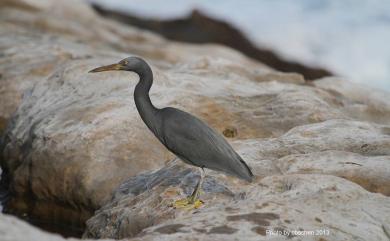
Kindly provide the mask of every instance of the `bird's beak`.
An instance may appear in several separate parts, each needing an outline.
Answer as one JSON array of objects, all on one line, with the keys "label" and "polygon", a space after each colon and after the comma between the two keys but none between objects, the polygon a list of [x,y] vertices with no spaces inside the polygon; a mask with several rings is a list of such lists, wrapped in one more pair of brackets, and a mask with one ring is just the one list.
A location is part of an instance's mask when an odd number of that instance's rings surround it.
[{"label": "bird's beak", "polygon": [[122,70],[124,69],[122,64],[116,63],[118,64],[113,64],[109,65],[96,68],[89,71],[89,73],[99,72],[106,71],[118,70]]}]

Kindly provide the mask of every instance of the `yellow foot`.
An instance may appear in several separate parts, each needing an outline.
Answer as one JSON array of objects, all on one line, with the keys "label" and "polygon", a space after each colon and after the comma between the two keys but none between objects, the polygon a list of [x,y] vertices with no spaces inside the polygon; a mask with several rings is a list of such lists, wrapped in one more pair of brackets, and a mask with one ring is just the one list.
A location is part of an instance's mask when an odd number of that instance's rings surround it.
[{"label": "yellow foot", "polygon": [[174,201],[173,207],[177,208],[188,209],[186,210],[196,209],[200,208],[204,203],[204,202],[198,199],[194,201],[192,201],[190,197],[182,199]]}]

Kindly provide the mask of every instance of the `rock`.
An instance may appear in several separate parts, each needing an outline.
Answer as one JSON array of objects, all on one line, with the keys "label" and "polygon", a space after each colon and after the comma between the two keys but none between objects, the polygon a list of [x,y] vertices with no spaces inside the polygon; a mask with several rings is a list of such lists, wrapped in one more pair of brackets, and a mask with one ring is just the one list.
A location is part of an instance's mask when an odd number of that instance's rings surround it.
[{"label": "rock", "polygon": [[355,121],[340,119],[335,119],[318,123],[299,126],[292,129],[279,138],[266,140],[262,139],[257,139],[249,140],[241,144],[245,148],[243,152],[250,153],[257,153],[257,158],[270,158],[281,157],[293,154],[301,154],[324,151],[331,150],[347,151],[361,154],[367,156],[386,156],[390,154],[390,137],[389,126],[384,125],[372,124],[365,122]]},{"label": "rock", "polygon": [[390,168],[388,164],[390,161],[390,156],[365,156],[354,153],[342,151],[321,151],[305,154],[295,154],[286,156],[277,160],[278,166],[282,173],[314,173],[332,175],[342,177],[358,184],[370,192],[378,192],[390,197]]},{"label": "rock", "polygon": [[[170,206],[175,199],[181,198],[190,193],[189,186],[194,187],[194,170],[177,163],[173,163],[157,172],[146,174],[130,179],[118,189],[112,201],[100,210],[87,223],[87,230],[84,237],[105,238],[109,237],[114,238],[137,237],[131,240],[191,240],[195,237],[200,240],[217,240],[221,239],[232,240],[243,237],[247,240],[268,240],[270,236],[277,240],[287,240],[304,234],[300,231],[313,232],[304,236],[305,240],[318,240],[317,237],[321,237],[325,240],[370,240],[375,237],[375,240],[387,240],[390,206],[387,197],[369,192],[357,185],[344,179],[329,175],[309,174],[294,174],[272,175],[249,185],[233,179],[212,174],[206,179],[202,198],[205,202],[205,206],[195,210],[178,210]],[[282,233],[287,231],[294,232],[289,235]]]},{"label": "rock", "polygon": [[54,241],[67,240],[58,235],[50,234],[39,230],[31,225],[22,221],[15,217],[10,215],[0,214],[0,232],[2,241],[25,241],[27,236],[29,240],[43,241],[45,240],[49,241]]},{"label": "rock", "polygon": [[[19,106],[2,142],[2,166],[10,177],[13,196],[10,206],[13,210],[51,220],[71,219],[70,223],[81,223],[106,201],[114,189],[129,176],[159,167],[173,157],[158,142],[141,121],[135,109],[132,99],[132,90],[137,78],[128,74],[116,73],[97,75],[86,74],[89,69],[108,62],[115,62],[127,56],[113,51],[117,49],[124,50],[137,43],[137,52],[150,59],[156,76],[152,96],[157,106],[177,106],[201,116],[221,132],[229,125],[237,129],[236,138],[263,137],[277,135],[297,124],[342,116],[339,112],[331,110],[326,105],[302,113],[303,109],[313,107],[322,97],[314,96],[309,87],[306,94],[298,85],[281,85],[280,82],[304,83],[300,75],[278,73],[231,50],[214,46],[202,47],[174,44],[149,34],[110,22],[106,23],[87,9],[84,15],[80,12],[85,6],[78,2],[62,3],[56,7],[49,1],[36,5],[32,2],[21,1],[22,8],[16,2],[13,9],[6,5],[3,9],[3,44],[7,49],[1,58],[4,63],[2,79],[5,93],[12,93],[13,97],[8,96],[6,100],[11,106],[3,110],[5,118],[9,118],[15,107]],[[296,118],[281,120],[283,128],[270,128],[276,123],[267,105],[262,109],[264,101],[284,108],[292,98],[300,99],[302,94],[307,95],[302,101],[303,105],[296,108]],[[86,23],[101,26],[101,36],[95,36]],[[165,46],[164,55],[156,57],[156,44]],[[115,40],[108,39],[109,32],[120,32]],[[324,114],[317,120],[312,118],[322,107]],[[58,211],[54,215],[46,210],[47,205]],[[115,48],[102,47],[106,42],[113,44]],[[32,14],[26,4],[39,11]],[[283,91],[289,91],[289,97],[284,99]],[[36,31],[44,31],[49,33],[37,35]],[[126,47],[116,45],[127,41]],[[51,18],[51,12],[57,14],[56,18]],[[79,9],[72,11],[78,5],[84,6]],[[148,152],[143,148],[149,144]]]},{"label": "rock", "polygon": [[[8,177],[12,194],[9,209],[19,213],[26,213],[47,221],[82,225],[87,218],[110,198],[111,192],[128,177],[144,171],[158,168],[173,157],[158,142],[141,121],[135,109],[132,99],[132,90],[137,80],[134,75],[119,73],[96,75],[86,74],[91,68],[110,62],[115,62],[129,55],[117,51],[130,51],[146,58],[152,63],[156,78],[152,96],[157,106],[174,105],[198,114],[221,132],[227,127],[222,117],[238,130],[236,138],[261,137],[279,134],[280,130],[265,131],[260,122],[242,119],[246,115],[252,115],[253,110],[247,109],[242,113],[241,103],[251,104],[252,98],[246,98],[262,92],[258,82],[271,81],[294,83],[304,83],[301,75],[278,73],[261,64],[250,60],[238,53],[226,48],[214,46],[196,46],[172,43],[146,32],[101,19],[83,3],[76,1],[57,3],[50,1],[14,1],[2,4],[1,13],[1,56],[2,90],[1,100],[0,113],[5,123],[13,114],[0,146],[2,167]],[[278,92],[285,87],[275,82],[268,84]],[[228,109],[232,100],[240,104],[234,109]],[[299,95],[300,89],[291,85],[292,91]],[[99,26],[98,32],[89,26]],[[329,116],[340,114],[332,111]],[[249,93],[247,88],[256,87]]]},{"label": "rock", "polygon": [[[233,58],[245,65],[251,67],[249,72],[240,65],[239,70],[245,74],[261,79],[268,74],[279,75],[275,78],[294,79],[298,81],[303,81],[302,75],[276,73],[263,65],[247,59],[236,52],[220,46],[198,47],[169,42],[148,32],[129,27],[98,17],[91,8],[77,0],[58,2],[47,0],[41,1],[31,0],[19,0],[15,1],[1,1],[0,6],[1,32],[0,43],[1,54],[0,59],[0,133],[4,129],[9,118],[19,105],[25,92],[33,87],[36,82],[45,79],[53,72],[55,67],[67,61],[92,57],[91,53],[100,53],[111,56],[113,51],[127,52],[145,57],[164,61],[165,68],[184,59],[189,60],[195,57],[202,58],[206,55],[210,55],[209,48],[220,57]],[[191,55],[187,54],[190,48]],[[201,64],[206,63],[202,59]]]},{"label": "rock", "polygon": [[372,192],[380,192],[389,196],[389,185],[386,184],[390,177],[388,162],[390,142],[390,137],[387,126],[342,120],[330,120],[325,122],[302,126],[294,128],[278,138],[262,140],[264,139],[247,140],[234,143],[239,152],[252,166],[257,176],[263,177],[277,173],[310,173],[329,174],[343,177],[360,184],[368,190]]},{"label": "rock", "polygon": [[370,91],[370,88],[366,86],[353,83],[347,80],[336,77],[329,77],[327,78],[323,78],[313,82],[314,85],[321,88],[334,93],[334,95],[342,96],[345,98],[339,98],[341,103],[345,106],[345,111],[349,115],[359,119],[371,122],[390,125],[390,100],[388,97],[388,92],[377,90]]},{"label": "rock", "polygon": [[42,231],[31,225],[13,216],[0,213],[0,232],[2,241],[25,241],[27,237],[29,241],[75,241],[80,239],[70,238],[66,239],[57,234],[53,234]]},{"label": "rock", "polygon": [[[214,45],[200,46],[170,42],[150,33],[103,19],[97,15],[82,1],[17,0],[0,3],[0,53],[1,92],[8,95],[0,95],[0,122],[8,124],[0,143],[0,163],[8,182],[11,195],[7,210],[49,222],[84,227],[84,222],[89,219],[85,237],[126,238],[153,240],[171,240],[190,239],[194,234],[205,240],[246,237],[250,239],[261,238],[267,230],[328,228],[332,233],[329,240],[367,239],[369,233],[376,235],[374,240],[382,240],[388,232],[389,177],[390,117],[388,103],[381,94],[374,91],[368,96],[358,87],[349,88],[350,83],[346,82],[341,85],[337,79],[324,79],[308,85],[300,74],[278,72],[231,49]],[[151,98],[157,107],[174,106],[197,115],[218,131],[226,134],[234,147],[250,165],[257,177],[253,184],[247,184],[234,178],[210,171],[205,183],[203,198],[207,204],[194,213],[170,208],[172,201],[190,193],[198,175],[194,168],[182,164],[159,143],[142,122],[133,103],[132,92],[138,79],[134,74],[119,72],[88,74],[88,70],[101,65],[115,62],[134,54],[143,56],[151,64],[156,80],[151,90]],[[315,212],[315,203],[319,203],[328,215]],[[193,228],[187,224],[193,219]]]},{"label": "rock", "polygon": [[[267,237],[267,230],[328,230],[330,234],[322,237],[327,240],[369,240],[374,234],[377,240],[386,240],[387,236],[390,208],[388,203],[390,173],[389,166],[390,135],[386,126],[346,120],[330,120],[325,122],[297,127],[277,138],[264,140],[241,140],[234,142],[238,151],[252,168],[256,178],[254,184],[249,184],[210,170],[204,185],[202,199],[207,204],[196,211],[178,210],[172,207],[173,202],[190,194],[196,183],[197,175],[196,168],[187,167],[182,163],[173,162],[160,170],[132,178],[122,184],[117,190],[112,201],[99,210],[87,223],[87,229],[83,237],[96,238],[108,238],[141,237],[146,240],[166,240],[159,235],[167,235],[166,239],[179,240],[194,236],[207,239],[232,232],[235,237],[245,237],[249,240],[256,240]],[[376,220],[374,226],[364,226],[371,220]],[[275,217],[275,222],[259,217]],[[376,205],[385,208],[381,211],[376,210]],[[248,229],[248,221],[254,224]],[[236,215],[229,218],[230,212]],[[280,235],[276,240],[282,240]]]}]

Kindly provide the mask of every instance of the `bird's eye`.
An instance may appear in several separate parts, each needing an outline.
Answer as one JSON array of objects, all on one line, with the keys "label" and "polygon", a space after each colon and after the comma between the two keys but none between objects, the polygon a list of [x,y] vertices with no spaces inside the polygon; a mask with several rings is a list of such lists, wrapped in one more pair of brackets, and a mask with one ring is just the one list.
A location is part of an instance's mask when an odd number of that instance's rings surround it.
[{"label": "bird's eye", "polygon": [[120,61],[120,64],[125,65],[129,64],[128,63],[128,61],[127,60],[124,60]]}]

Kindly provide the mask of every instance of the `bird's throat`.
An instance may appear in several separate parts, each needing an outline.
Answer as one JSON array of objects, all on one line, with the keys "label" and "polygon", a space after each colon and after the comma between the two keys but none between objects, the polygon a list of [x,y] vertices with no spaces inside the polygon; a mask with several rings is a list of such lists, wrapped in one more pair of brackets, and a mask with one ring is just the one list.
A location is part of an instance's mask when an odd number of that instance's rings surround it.
[{"label": "bird's throat", "polygon": [[153,83],[153,76],[151,70],[142,73],[138,73],[140,79],[138,83],[135,88],[134,95],[135,104],[138,111],[142,119],[151,131],[154,133],[156,132],[158,127],[157,124],[158,123],[157,118],[157,113],[158,109],[153,105],[150,99],[149,91]]}]

